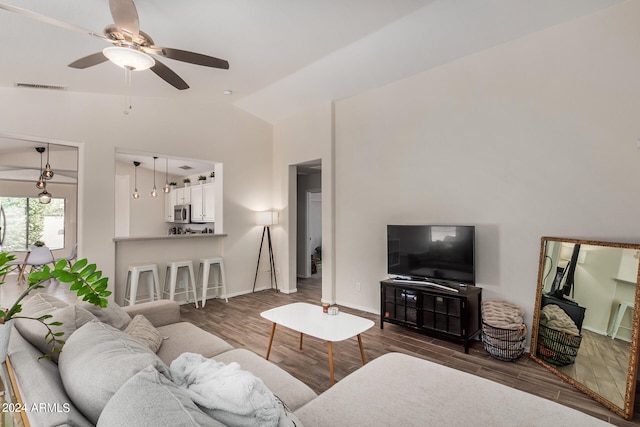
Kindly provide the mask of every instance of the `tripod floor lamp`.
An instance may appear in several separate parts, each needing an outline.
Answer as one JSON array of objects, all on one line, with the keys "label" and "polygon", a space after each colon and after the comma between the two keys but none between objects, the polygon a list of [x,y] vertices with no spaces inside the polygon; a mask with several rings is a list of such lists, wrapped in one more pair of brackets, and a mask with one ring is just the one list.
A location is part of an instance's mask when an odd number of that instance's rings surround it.
[{"label": "tripod floor lamp", "polygon": [[266,233],[268,240],[268,244],[270,268],[270,277],[271,289],[275,281],[275,290],[278,291],[277,279],[276,275],[275,266],[270,229],[270,225],[276,225],[278,221],[278,212],[272,211],[268,211],[264,212],[256,212],[256,224],[264,227],[263,229],[257,263],[253,287],[253,293],[255,289],[261,256],[262,249]]}]

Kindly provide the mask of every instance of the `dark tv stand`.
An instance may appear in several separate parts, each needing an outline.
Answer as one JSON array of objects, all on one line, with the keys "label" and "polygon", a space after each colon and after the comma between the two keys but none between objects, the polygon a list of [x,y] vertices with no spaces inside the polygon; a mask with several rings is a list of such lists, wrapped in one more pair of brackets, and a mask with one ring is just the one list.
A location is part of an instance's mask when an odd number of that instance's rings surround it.
[{"label": "dark tv stand", "polygon": [[451,285],[454,291],[424,284],[410,283],[403,281],[384,280],[380,282],[381,300],[381,314],[380,329],[384,328],[384,322],[392,323],[412,328],[424,333],[447,339],[463,342],[465,353],[468,353],[470,341],[481,332],[481,300],[482,288],[474,286],[461,286]]}]

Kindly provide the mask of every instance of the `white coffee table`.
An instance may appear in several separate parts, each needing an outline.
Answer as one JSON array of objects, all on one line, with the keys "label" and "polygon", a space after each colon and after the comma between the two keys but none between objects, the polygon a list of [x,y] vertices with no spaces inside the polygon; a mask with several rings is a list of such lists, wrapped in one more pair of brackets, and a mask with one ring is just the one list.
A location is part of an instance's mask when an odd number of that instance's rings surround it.
[{"label": "white coffee table", "polygon": [[321,306],[299,302],[278,307],[262,312],[261,317],[273,322],[266,357],[268,361],[277,324],[281,325],[300,333],[300,350],[302,350],[303,336],[307,335],[327,341],[329,365],[331,384],[334,385],[334,371],[332,349],[332,343],[345,340],[357,336],[363,365],[367,364],[362,343],[361,334],[373,326],[374,322],[368,319],[341,312],[335,316],[324,313]]}]

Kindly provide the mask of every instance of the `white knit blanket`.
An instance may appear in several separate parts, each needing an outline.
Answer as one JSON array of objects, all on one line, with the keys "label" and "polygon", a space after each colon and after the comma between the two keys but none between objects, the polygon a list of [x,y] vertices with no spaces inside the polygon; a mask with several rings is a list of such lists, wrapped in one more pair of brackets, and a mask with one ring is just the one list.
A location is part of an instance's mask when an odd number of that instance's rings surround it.
[{"label": "white knit blanket", "polygon": [[548,304],[543,307],[540,312],[540,323],[548,328],[569,333],[573,335],[579,336],[580,332],[575,323],[567,313],[562,308],[555,304]]},{"label": "white knit blanket", "polygon": [[491,326],[498,328],[512,330],[517,330],[523,328],[523,322],[524,310],[516,305],[506,301],[491,301],[489,300],[482,303],[482,318],[485,323]]},{"label": "white knit blanket", "polygon": [[174,383],[185,389],[189,396],[207,414],[228,426],[278,426],[282,410],[282,405],[279,401],[260,379],[249,372],[241,370],[239,365],[234,362],[228,365],[193,353],[183,353],[171,363],[170,370]]}]

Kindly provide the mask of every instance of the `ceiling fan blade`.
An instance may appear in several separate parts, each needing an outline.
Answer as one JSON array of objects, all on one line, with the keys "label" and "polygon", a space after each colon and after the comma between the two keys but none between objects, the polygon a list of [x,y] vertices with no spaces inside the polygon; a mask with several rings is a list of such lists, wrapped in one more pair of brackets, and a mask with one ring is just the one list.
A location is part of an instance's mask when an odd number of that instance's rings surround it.
[{"label": "ceiling fan blade", "polygon": [[101,51],[93,54],[79,59],[67,65],[72,68],[80,69],[84,69],[104,62],[108,60]]},{"label": "ceiling fan blade", "polygon": [[23,15],[35,20],[66,29],[87,34],[99,38],[109,41],[104,35],[91,31],[91,30],[50,17],[25,9],[1,3],[0,4],[0,9],[6,10],[12,12]]},{"label": "ceiling fan blade", "polygon": [[139,19],[136,7],[133,0],[109,0],[109,6],[115,25],[132,37],[130,39],[137,39],[139,32]]},{"label": "ceiling fan blade", "polygon": [[168,58],[180,61],[203,66],[224,69],[229,69],[229,63],[225,60],[197,53],[177,49],[155,46],[143,49],[149,53],[156,54]]},{"label": "ceiling fan blade", "polygon": [[176,88],[180,90],[184,90],[189,88],[189,85],[180,77],[173,71],[165,65],[156,59],[154,66],[149,69],[155,73],[155,74]]}]

